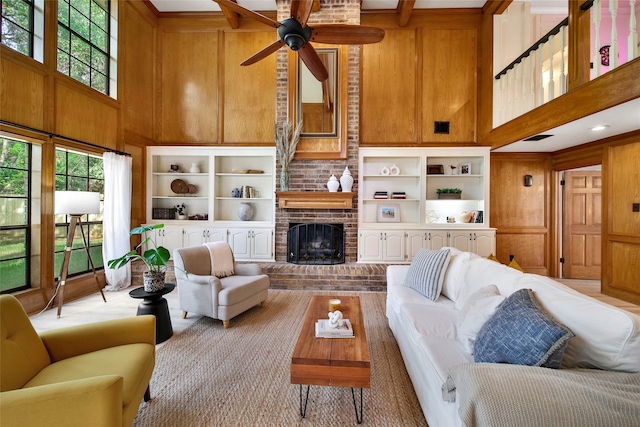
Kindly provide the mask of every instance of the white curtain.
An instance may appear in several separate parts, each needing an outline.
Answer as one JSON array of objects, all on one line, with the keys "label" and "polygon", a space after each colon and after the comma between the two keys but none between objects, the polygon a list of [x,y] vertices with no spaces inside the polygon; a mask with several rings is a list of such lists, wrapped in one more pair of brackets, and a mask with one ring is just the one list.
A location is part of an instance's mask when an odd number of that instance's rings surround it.
[{"label": "white curtain", "polygon": [[130,251],[130,234],[132,171],[132,161],[131,157],[109,152],[103,154],[104,176],[104,204],[103,227],[103,258],[107,285],[104,290],[115,291],[127,288],[131,285],[131,269],[129,264],[116,270],[108,268],[107,262],[112,259],[117,258]]}]

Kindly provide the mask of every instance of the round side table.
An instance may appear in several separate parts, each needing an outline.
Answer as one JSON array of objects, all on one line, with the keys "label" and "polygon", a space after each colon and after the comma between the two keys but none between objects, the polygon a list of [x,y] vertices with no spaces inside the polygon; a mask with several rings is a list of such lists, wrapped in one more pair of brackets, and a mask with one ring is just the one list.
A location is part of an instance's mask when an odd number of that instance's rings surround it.
[{"label": "round side table", "polygon": [[143,287],[136,288],[128,293],[133,298],[144,300],[139,304],[137,311],[137,315],[142,315],[151,314],[156,316],[156,344],[164,342],[171,337],[173,333],[167,300],[162,296],[169,293],[175,289],[175,284],[167,283],[163,289],[155,292],[146,292]]}]

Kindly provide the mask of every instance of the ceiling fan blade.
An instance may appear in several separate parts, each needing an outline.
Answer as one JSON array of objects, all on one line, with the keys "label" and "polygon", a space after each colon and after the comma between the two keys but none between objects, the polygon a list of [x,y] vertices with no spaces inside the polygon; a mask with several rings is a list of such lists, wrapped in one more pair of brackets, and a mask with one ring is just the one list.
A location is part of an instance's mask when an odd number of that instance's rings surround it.
[{"label": "ceiling fan blade", "polygon": [[265,58],[278,50],[286,44],[281,40],[279,40],[263,49],[241,63],[242,66],[245,66],[253,64]]},{"label": "ceiling fan blade", "polygon": [[384,29],[376,27],[342,24],[328,24],[324,25],[317,25],[312,27],[312,35],[310,41],[319,43],[340,44],[368,44],[380,42],[384,38],[385,34]]},{"label": "ceiling fan blade", "polygon": [[318,81],[325,81],[328,77],[328,73],[321,59],[311,44],[307,43],[298,50],[298,53],[305,64],[310,71]]},{"label": "ceiling fan blade", "polygon": [[291,7],[290,17],[295,19],[302,24],[305,25],[311,13],[313,4],[313,0],[292,0]]},{"label": "ceiling fan blade", "polygon": [[278,22],[271,19],[270,18],[241,6],[236,3],[229,0],[212,0],[218,3],[221,8],[224,7],[229,9],[245,17],[253,19],[266,25],[270,26],[274,28],[277,28],[282,25]]}]

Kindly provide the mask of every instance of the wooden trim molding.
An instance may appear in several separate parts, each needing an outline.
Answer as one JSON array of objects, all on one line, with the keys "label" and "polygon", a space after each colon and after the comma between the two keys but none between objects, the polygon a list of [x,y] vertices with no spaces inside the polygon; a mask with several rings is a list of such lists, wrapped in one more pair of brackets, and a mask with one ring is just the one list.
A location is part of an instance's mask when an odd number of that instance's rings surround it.
[{"label": "wooden trim molding", "polygon": [[352,192],[324,192],[302,191],[290,191],[286,192],[276,192],[278,199],[280,208],[287,209],[353,209],[353,199],[356,193]]}]

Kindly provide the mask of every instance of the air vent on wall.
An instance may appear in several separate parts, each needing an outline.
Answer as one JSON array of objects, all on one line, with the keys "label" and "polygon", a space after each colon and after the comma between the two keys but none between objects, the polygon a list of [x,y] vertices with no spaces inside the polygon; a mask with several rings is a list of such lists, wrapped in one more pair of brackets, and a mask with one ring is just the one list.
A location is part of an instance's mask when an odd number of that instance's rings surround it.
[{"label": "air vent on wall", "polygon": [[434,121],[434,133],[437,134],[449,134],[450,132],[450,122],[448,121]]},{"label": "air vent on wall", "polygon": [[546,134],[539,134],[523,140],[524,141],[539,141],[553,136],[554,135]]}]

